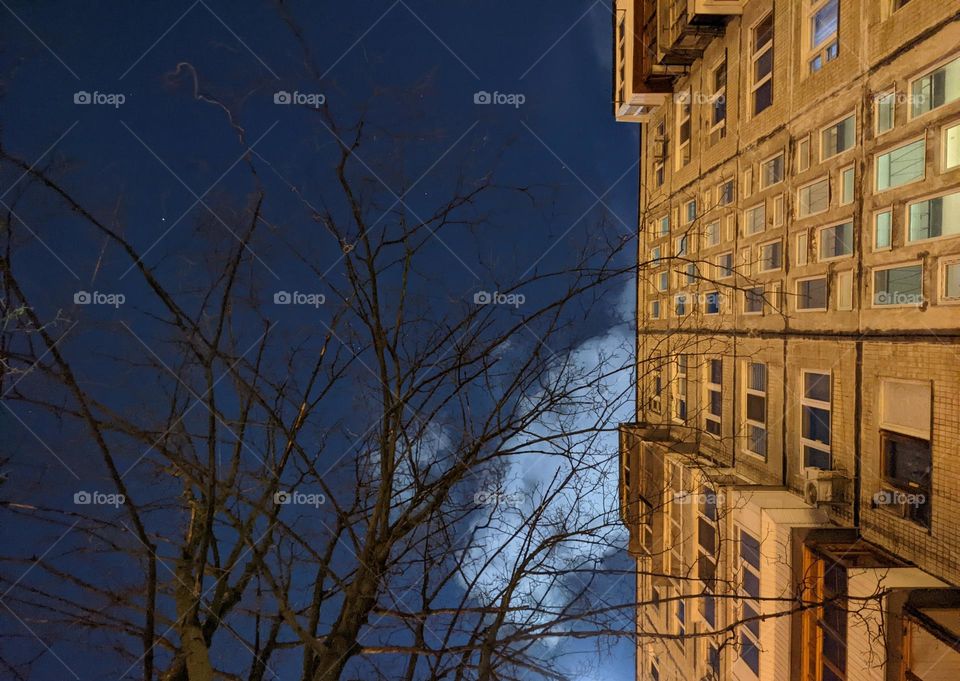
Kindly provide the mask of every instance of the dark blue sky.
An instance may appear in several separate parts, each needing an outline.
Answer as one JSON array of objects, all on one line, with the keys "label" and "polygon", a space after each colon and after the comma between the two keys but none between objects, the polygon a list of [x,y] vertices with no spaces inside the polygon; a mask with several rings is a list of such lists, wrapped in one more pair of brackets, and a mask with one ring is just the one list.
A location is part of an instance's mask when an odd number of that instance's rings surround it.
[{"label": "dark blue sky", "polygon": [[[496,169],[498,184],[529,188],[537,202],[515,192],[484,208],[487,219],[480,231],[451,231],[430,245],[434,270],[422,272],[424,295],[468,297],[478,290],[495,290],[534,267],[561,266],[604,217],[615,233],[632,234],[636,225],[637,128],[614,122],[611,111],[610,3],[483,1],[331,3],[284,2],[288,17],[268,2],[2,2],[0,8],[0,141],[7,152],[51,170],[104,222],[118,225],[158,274],[189,289],[199,238],[220,239],[226,229],[218,213],[254,191],[245,151],[269,197],[255,250],[264,296],[276,290],[301,290],[308,268],[290,260],[288,248],[326,238],[302,203],[320,200],[337,147],[332,131],[310,107],[276,104],[277,92],[325,97],[344,137],[359,116],[368,119],[362,156],[369,159],[370,172],[390,188],[375,188],[385,211],[396,194],[413,213],[428,214],[461,174],[475,178]],[[61,207],[27,199],[16,204],[24,251],[18,276],[39,309],[50,315],[70,305],[77,290],[120,292],[136,307],[143,282],[128,274],[130,259],[64,215]],[[630,646],[620,646],[620,655],[604,656],[600,678],[609,681],[632,679]],[[621,300],[611,295],[609,309],[588,311],[587,337],[610,325]],[[0,178],[0,199],[11,204],[28,185],[9,169]],[[31,435],[5,415],[0,421],[4,439],[27,446]],[[474,103],[480,91],[523,98],[522,105]],[[89,348],[108,341],[110,333],[92,331],[79,342]],[[84,314],[109,320],[123,317],[117,309],[88,309]],[[330,265],[340,257],[337,244],[329,243]],[[28,541],[23,535],[6,528],[7,540]],[[443,280],[443,290],[430,289],[432,280]]]}]

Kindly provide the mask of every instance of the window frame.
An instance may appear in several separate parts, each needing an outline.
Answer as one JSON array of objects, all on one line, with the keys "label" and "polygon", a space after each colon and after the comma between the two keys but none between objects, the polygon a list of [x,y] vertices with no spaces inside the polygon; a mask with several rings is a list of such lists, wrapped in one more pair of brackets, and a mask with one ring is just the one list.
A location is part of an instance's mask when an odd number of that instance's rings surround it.
[{"label": "window frame", "polygon": [[[765,362],[758,362],[744,359],[743,397],[741,407],[744,419],[745,443],[743,447],[744,451],[763,460],[767,460],[767,454],[756,452],[750,448],[751,439],[750,434],[750,428],[754,427],[763,431],[764,435],[765,448],[769,446],[769,433],[767,424],[769,392],[769,364]],[[747,406],[750,395],[764,399],[764,423],[749,419]],[[749,383],[750,369],[753,364],[764,366],[764,390],[762,391],[750,387]]]},{"label": "window frame", "polygon": [[[718,440],[722,438],[723,412],[723,361],[722,357],[710,357],[704,364],[705,375],[704,386],[705,395],[704,424],[704,429],[707,434]],[[710,398],[712,392],[716,392],[720,398],[720,415],[713,414],[711,410],[711,402]],[[720,383],[715,383],[711,382],[713,366],[713,362],[720,362]],[[709,430],[709,423],[716,423],[717,427],[718,433],[714,433]]]},{"label": "window frame", "polygon": [[[896,126],[896,109],[898,93],[895,87],[891,89],[879,92],[875,94],[873,99],[874,103],[873,110],[874,121],[873,130],[875,137],[878,137],[892,131]],[[891,108],[890,127],[884,130],[880,130],[880,110],[881,102],[887,99],[892,99]]]},{"label": "window frame", "polygon": [[[717,141],[726,137],[726,123],[728,114],[726,97],[727,83],[729,76],[729,70],[726,56],[722,56],[709,71],[711,92],[710,113],[710,124],[708,134],[711,140],[714,134],[721,130]],[[723,118],[718,122],[714,120],[718,102],[722,102],[723,112]],[[724,71],[724,82],[722,86],[717,87],[716,76],[722,67]]]},{"label": "window frame", "polygon": [[[771,10],[758,19],[755,23],[750,26],[749,41],[750,39],[749,66],[750,81],[749,92],[750,105],[748,109],[750,118],[756,117],[773,106],[774,99],[773,76],[775,68],[775,62],[774,55],[771,55],[771,61],[770,72],[757,81],[756,76],[756,63],[768,53],[774,50],[776,38],[776,17]],[[757,47],[757,28],[769,19],[771,24],[769,41],[760,48]],[[770,103],[762,109],[757,110],[757,92],[769,81],[770,83]]]},{"label": "window frame", "polygon": [[929,237],[921,239],[911,239],[911,215],[910,208],[917,204],[952,195],[957,195],[960,201],[960,186],[955,186],[946,190],[914,198],[906,202],[904,206],[904,236],[906,245],[929,243],[960,237],[960,228],[956,233],[946,234],[941,233],[939,236]]},{"label": "window frame", "polygon": [[[806,66],[805,75],[810,76],[820,72],[830,63],[834,61],[839,57],[840,27],[840,17],[841,3],[837,0],[811,0],[807,5],[805,28],[803,35],[805,47],[804,61]],[[814,36],[813,19],[823,8],[831,2],[836,2],[836,30],[828,35],[819,45],[813,45]],[[813,68],[813,64],[818,58],[821,59],[819,68]],[[831,48],[835,49],[834,57],[829,56]]]},{"label": "window frame", "polygon": [[[895,189],[907,186],[914,183],[924,181],[927,175],[926,168],[927,159],[926,146],[926,131],[919,136],[887,147],[882,151],[875,151],[873,155],[873,190],[875,195]],[[904,149],[917,143],[922,141],[924,153],[923,165],[923,171],[920,176],[903,183],[895,185],[890,185],[883,189],[879,189],[879,162],[880,158],[900,149]]]},{"label": "window frame", "polygon": [[[759,190],[762,191],[768,189],[784,182],[786,173],[785,151],[781,150],[762,160],[759,165]],[[765,167],[779,158],[780,163],[779,179],[770,183],[766,183],[766,176]]]},{"label": "window frame", "polygon": [[671,404],[671,419],[673,423],[685,425],[689,417],[689,356],[682,352],[673,356],[673,386]]},{"label": "window frame", "polygon": [[[900,309],[919,308],[927,300],[924,294],[924,278],[925,274],[923,260],[921,259],[915,259],[913,260],[875,266],[869,269],[870,301],[870,308],[879,310],[890,309]],[[915,266],[920,266],[920,303],[892,304],[876,304],[876,281],[875,274],[878,272]]]},{"label": "window frame", "polygon": [[[856,192],[856,171],[855,166],[851,164],[840,169],[838,176],[838,184],[839,188],[838,195],[838,206],[845,206],[854,203]],[[845,191],[846,189],[845,178],[848,173],[852,175],[851,186],[851,194],[848,200],[844,200]]]},{"label": "window frame", "polygon": [[[714,266],[716,269],[716,279],[727,279],[733,277],[735,270],[734,252],[729,250],[718,254],[715,257],[716,260]],[[719,262],[721,258],[729,256],[730,262],[730,268],[725,268]],[[724,274],[724,268],[726,271]]]},{"label": "window frame", "polygon": [[[948,172],[960,168],[960,119],[955,119],[942,125],[940,129],[941,148],[939,169],[941,173]],[[948,148],[947,141],[948,143],[947,132],[953,128],[957,129],[958,150],[957,151],[957,161],[955,165],[949,166],[947,164]]]},{"label": "window frame", "polygon": [[[830,262],[853,257],[855,249],[855,222],[852,217],[850,219],[828,224],[817,228],[817,262]],[[823,257],[823,248],[824,240],[823,233],[827,230],[850,224],[850,252],[844,254],[827,257]]]},{"label": "window frame", "polygon": [[[820,128],[819,137],[819,162],[822,163],[827,160],[844,154],[857,146],[857,116],[855,110],[847,114],[832,121],[826,125]],[[852,118],[853,136],[853,141],[851,146],[827,156],[825,154],[824,133],[833,128]]]},{"label": "window frame", "polygon": [[[693,115],[692,88],[690,86],[674,95],[674,129],[676,146],[675,161],[675,169],[679,170],[686,166],[692,159]],[[686,123],[688,134],[685,142],[681,133]]]},{"label": "window frame", "polygon": [[[762,613],[761,607],[762,589],[762,540],[739,524],[736,527],[738,576],[736,588],[738,619],[745,621],[744,606],[749,607],[759,617]],[[759,631],[761,620],[753,619],[751,624],[741,623],[738,627],[738,634],[737,639],[742,642],[745,636],[757,651],[757,669],[753,668],[742,655],[738,653],[738,659],[753,673],[759,677],[760,668],[760,655],[763,649],[760,643]],[[752,565],[749,560],[743,559],[743,538],[744,534],[757,544],[757,566]],[[756,579],[757,591],[756,596],[747,592],[744,586],[744,572],[748,572]],[[756,633],[751,627],[756,626]]]},{"label": "window frame", "polygon": [[[783,269],[783,263],[784,259],[783,254],[783,238],[778,238],[759,244],[758,247],[758,272],[763,273],[778,271]],[[780,248],[779,257],[779,264],[775,267],[768,268],[764,267],[765,262],[764,255],[764,249],[777,244],[779,244]]]},{"label": "window frame", "polygon": [[[893,236],[893,219],[894,215],[892,205],[884,208],[873,211],[871,215],[871,239],[873,252],[883,252],[892,250]],[[889,225],[888,244],[885,246],[877,246],[877,233],[878,217],[883,214],[889,214]]]},{"label": "window frame", "polygon": [[[802,467],[807,469],[806,452],[806,447],[826,453],[829,458],[830,466],[829,470],[833,469],[834,462],[832,449],[834,422],[832,410],[833,394],[832,370],[806,369],[802,367],[800,386],[800,426],[798,434]],[[827,411],[829,416],[829,434],[830,442],[824,443],[818,440],[811,440],[803,435],[803,411],[806,406]],[[828,377],[829,395],[829,402],[806,396],[806,376],[811,374]]]},{"label": "window frame", "polygon": [[[736,184],[733,178],[727,179],[729,180],[724,181],[717,185],[717,206],[726,206],[735,202],[736,198]],[[724,187],[730,185],[730,197],[728,201],[724,201]]]},{"label": "window frame", "polygon": [[[831,203],[830,175],[827,174],[797,187],[797,191],[796,212],[795,217],[799,220],[815,216],[829,211]],[[821,210],[801,214],[801,201],[800,196],[802,191],[824,182],[827,184],[827,192],[826,207]]]},{"label": "window frame", "polygon": [[[719,246],[722,240],[722,227],[721,220],[718,218],[706,224],[704,228],[704,249],[711,248]],[[714,240],[710,238],[713,226],[716,228],[715,236]]]},{"label": "window frame", "polygon": [[795,244],[796,251],[795,254],[795,265],[799,267],[810,264],[809,251],[809,233],[807,229],[799,231],[796,235]]},{"label": "window frame", "polygon": [[[763,233],[766,229],[766,201],[762,201],[754,205],[744,209],[744,236],[752,236]],[[762,211],[761,228],[755,231],[749,231],[754,222],[748,217],[753,215],[758,211]]]},{"label": "window frame", "polygon": [[[830,292],[829,277],[827,273],[817,275],[804,277],[795,280],[794,295],[796,296],[793,310],[797,313],[825,312],[829,309],[829,296]],[[808,308],[801,308],[800,304],[802,296],[799,292],[800,284],[810,281],[821,279],[824,281],[825,290],[824,297],[824,307]]]},{"label": "window frame", "polygon": [[940,258],[938,265],[938,276],[937,281],[938,299],[938,303],[942,305],[960,305],[960,295],[954,298],[946,296],[947,273],[946,271],[947,267],[952,266],[960,267],[960,255]]},{"label": "window frame", "polygon": [[[955,52],[949,56],[924,69],[917,74],[912,76],[907,79],[907,86],[908,102],[912,102],[914,95],[914,85],[922,79],[930,76],[940,69],[956,61],[960,62],[960,52]],[[960,94],[957,98],[941,105],[930,109],[914,116],[912,105],[907,107],[907,118],[908,122],[914,121],[943,108],[960,102]],[[958,64],[958,69],[960,69],[960,63]]]},{"label": "window frame", "polygon": [[[765,286],[761,285],[758,285],[743,289],[743,298],[742,315],[749,316],[762,315],[764,311],[766,299],[765,292],[766,294]],[[758,310],[750,310],[748,307],[748,302],[758,289],[760,290],[760,305]]]}]

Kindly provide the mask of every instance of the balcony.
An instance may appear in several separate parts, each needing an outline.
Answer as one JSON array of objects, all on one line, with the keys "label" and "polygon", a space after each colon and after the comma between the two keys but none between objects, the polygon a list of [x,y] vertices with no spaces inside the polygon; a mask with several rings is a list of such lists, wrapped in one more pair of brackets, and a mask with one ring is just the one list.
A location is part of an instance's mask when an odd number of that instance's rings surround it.
[{"label": "balcony", "polygon": [[659,27],[658,60],[664,64],[688,66],[702,56],[705,49],[714,38],[722,36],[728,17],[742,13],[742,0],[657,0],[659,15],[661,19]]}]

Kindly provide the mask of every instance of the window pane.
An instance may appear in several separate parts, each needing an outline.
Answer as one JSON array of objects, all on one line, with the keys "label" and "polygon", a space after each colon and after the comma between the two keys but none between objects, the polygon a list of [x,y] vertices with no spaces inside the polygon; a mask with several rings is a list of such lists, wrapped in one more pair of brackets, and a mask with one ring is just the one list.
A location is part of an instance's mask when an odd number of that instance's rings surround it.
[{"label": "window pane", "polygon": [[806,446],[804,448],[804,465],[808,467],[813,467],[828,470],[832,468],[831,463],[831,456],[829,451],[822,450]]},{"label": "window pane", "polygon": [[908,266],[877,271],[874,274],[874,305],[919,305],[923,302],[922,297],[922,265],[912,265]]},{"label": "window pane", "polygon": [[740,556],[742,560],[755,568],[759,570],[760,564],[760,551],[759,540],[745,532],[741,531],[740,536]]},{"label": "window pane", "polygon": [[876,214],[875,233],[874,245],[876,249],[887,248],[891,246],[891,231],[892,215],[890,211],[886,211]]},{"label": "window pane", "polygon": [[896,98],[895,94],[891,93],[882,96],[877,99],[877,132],[882,133],[891,130],[894,125],[894,107]]},{"label": "window pane", "polygon": [[798,300],[797,301],[798,309],[826,309],[826,278],[815,279],[798,282],[797,287]]},{"label": "window pane", "polygon": [[952,235],[960,234],[960,192],[919,202],[911,205],[909,209],[909,240],[913,241]]},{"label": "window pane", "polygon": [[710,359],[710,382],[718,385],[722,384],[722,360],[718,359]]},{"label": "window pane", "polygon": [[960,97],[960,57],[929,74],[914,81],[911,86],[911,110],[913,116],[920,115],[951,102]]},{"label": "window pane", "polygon": [[952,299],[960,298],[960,263],[951,263],[944,266],[944,297]]},{"label": "window pane", "polygon": [[758,455],[766,456],[767,452],[766,446],[767,444],[766,429],[752,425],[748,425],[748,449]]},{"label": "window pane", "polygon": [[851,254],[853,251],[853,224],[850,222],[821,230],[820,240],[820,259],[827,259]]},{"label": "window pane", "polygon": [[748,367],[747,379],[749,389],[764,392],[766,391],[766,365],[761,363],[750,363]]},{"label": "window pane", "polygon": [[740,657],[755,674],[759,676],[759,649],[745,634],[741,634],[740,641]]},{"label": "window pane", "polygon": [[944,164],[946,170],[955,167],[960,166],[960,124],[947,128],[944,132],[944,141],[945,149]]},{"label": "window pane", "polygon": [[810,186],[804,187],[799,190],[799,214],[801,217],[827,210],[829,203],[829,179],[825,179]]},{"label": "window pane", "polygon": [[830,421],[831,415],[829,410],[807,405],[804,405],[802,409],[802,434],[805,439],[821,442],[824,444],[830,444]]},{"label": "window pane", "polygon": [[876,183],[878,191],[899,186],[920,178],[924,177],[925,151],[925,140],[918,141],[890,151],[877,157],[876,162]]},{"label": "window pane", "polygon": [[767,81],[754,92],[754,114],[758,114],[768,108],[772,103],[772,79]]},{"label": "window pane", "polygon": [[855,116],[851,116],[826,129],[822,133],[822,138],[821,157],[824,159],[831,157],[853,147],[855,138]]},{"label": "window pane", "polygon": [[772,13],[758,24],[754,30],[754,51],[756,52],[773,39],[773,16]]},{"label": "window pane", "polygon": [[884,454],[884,477],[897,486],[905,489],[916,488],[920,491],[929,490],[931,469],[931,450],[929,441],[897,434],[883,432]]},{"label": "window pane", "polygon": [[854,184],[855,174],[853,168],[848,168],[842,172],[841,187],[841,204],[845,205],[853,201],[854,197]]},{"label": "window pane", "polygon": [[830,402],[830,374],[808,372],[804,374],[804,396],[808,398],[817,400],[823,402]]},{"label": "window pane", "polygon": [[747,417],[749,420],[756,421],[761,423],[765,422],[765,399],[764,397],[752,394],[748,394],[746,397],[746,407]]},{"label": "window pane", "polygon": [[822,8],[815,13],[811,20],[812,48],[816,48],[837,32],[838,20],[838,0],[829,0]]}]

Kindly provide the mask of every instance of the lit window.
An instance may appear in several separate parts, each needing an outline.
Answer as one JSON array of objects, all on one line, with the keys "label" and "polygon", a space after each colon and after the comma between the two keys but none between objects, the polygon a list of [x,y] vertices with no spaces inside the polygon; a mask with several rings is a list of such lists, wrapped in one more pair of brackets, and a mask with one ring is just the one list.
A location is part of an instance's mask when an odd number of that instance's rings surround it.
[{"label": "lit window", "polygon": [[761,272],[780,269],[782,265],[782,243],[780,240],[760,246],[760,259],[759,268]]},{"label": "lit window", "polygon": [[718,245],[720,242],[720,221],[714,221],[705,226],[704,243],[705,247],[710,247]]},{"label": "lit window", "polygon": [[832,468],[831,445],[831,374],[809,371],[802,371],[801,423],[801,442],[804,466],[828,470]]},{"label": "lit window", "polygon": [[821,134],[821,149],[820,153],[821,161],[841,153],[853,147],[855,143],[856,131],[856,119],[854,114],[839,122],[824,129]]},{"label": "lit window", "polygon": [[897,266],[873,270],[873,306],[904,307],[918,306],[923,303],[923,273],[921,263],[902,266]]},{"label": "lit window", "polygon": [[946,170],[960,166],[960,124],[956,124],[944,129],[943,134],[944,145],[943,162],[943,169]]},{"label": "lit window", "polygon": [[747,450],[759,456],[766,457],[767,451],[767,427],[766,423],[767,409],[767,366],[762,363],[746,362],[745,391],[745,403],[744,410],[745,416],[746,446]]},{"label": "lit window", "polygon": [[691,154],[691,113],[692,109],[691,94],[688,89],[677,94],[675,99],[676,123],[677,157],[676,162],[678,169],[690,162]]},{"label": "lit window", "polygon": [[960,260],[951,260],[941,263],[941,300],[949,302],[955,302],[960,301]]},{"label": "lit window", "polygon": [[842,681],[846,679],[847,643],[847,572],[843,566],[831,559],[823,557],[804,546],[803,559],[803,576],[802,595],[804,602],[821,604],[803,611],[801,677],[813,681]]},{"label": "lit window", "polygon": [[745,211],[745,222],[746,234],[750,235],[758,233],[763,231],[765,227],[765,204],[762,203],[754,207],[750,208]]},{"label": "lit window", "polygon": [[829,208],[829,178],[828,177],[801,188],[798,191],[798,217],[805,217],[825,211]]},{"label": "lit window", "polygon": [[751,70],[752,114],[756,115],[768,108],[773,102],[773,70],[774,18],[771,12],[758,24],[753,28],[752,35]]},{"label": "lit window", "polygon": [[763,312],[764,296],[764,289],[762,286],[747,288],[744,292],[744,312],[747,314],[757,314]]},{"label": "lit window", "polygon": [[822,0],[811,4],[810,17],[810,29],[811,43],[809,49],[813,56],[808,60],[810,72],[817,72],[828,62],[836,58],[839,52],[838,39],[839,0]]},{"label": "lit window", "polygon": [[915,80],[911,84],[911,115],[915,117],[931,111],[954,101],[960,97],[960,58],[957,58],[930,73]]},{"label": "lit window", "polygon": [[960,234],[960,192],[950,194],[925,200],[910,204],[908,210],[908,241],[916,241]]},{"label": "lit window", "polygon": [[796,286],[797,301],[796,305],[798,310],[825,310],[827,306],[827,281],[825,277],[815,278],[797,281]]},{"label": "lit window", "polygon": [[847,222],[842,224],[824,228],[820,230],[819,243],[819,257],[821,261],[850,255],[853,251],[853,222]]},{"label": "lit window", "polygon": [[853,167],[849,167],[841,172],[841,184],[840,205],[846,205],[853,202],[854,198],[854,191],[855,171]]},{"label": "lit window", "polygon": [[707,375],[706,380],[706,386],[707,408],[705,414],[705,428],[707,432],[717,437],[721,436],[722,406],[722,386],[723,380],[722,359],[710,359],[706,364]]},{"label": "lit window", "polygon": [[761,173],[760,178],[761,189],[765,189],[783,180],[784,166],[784,157],[782,153],[762,163],[760,169]]},{"label": "lit window", "polygon": [[925,177],[925,140],[921,139],[877,156],[875,160],[876,186],[877,192],[900,186]]},{"label": "lit window", "polygon": [[725,206],[731,204],[734,200],[734,181],[731,179],[718,186],[718,196],[717,201],[720,206]]},{"label": "lit window", "polygon": [[726,252],[728,253],[718,254],[716,262],[717,278],[730,278],[733,274],[733,252]]},{"label": "lit window", "polygon": [[797,235],[796,248],[796,265],[806,265],[808,262],[808,233],[805,231]]},{"label": "lit window", "polygon": [[676,356],[673,409],[673,417],[675,421],[685,422],[687,418],[687,389],[688,385],[687,376],[687,355],[681,354]]},{"label": "lit window", "polygon": [[874,249],[877,250],[889,249],[891,247],[892,227],[892,211],[888,210],[884,210],[876,213],[874,217]]},{"label": "lit window", "polygon": [[739,533],[739,551],[740,581],[739,585],[740,607],[740,619],[742,623],[739,627],[740,648],[739,653],[740,658],[755,675],[759,676],[760,638],[760,540],[740,528]]},{"label": "lit window", "polygon": [[881,134],[894,128],[895,122],[895,115],[896,93],[891,92],[878,95],[875,100],[875,108],[876,130],[877,134]]}]

